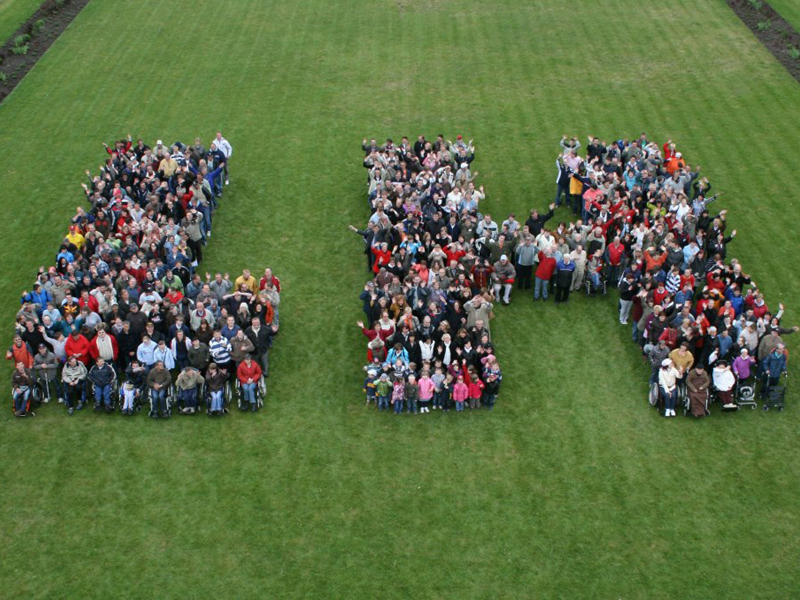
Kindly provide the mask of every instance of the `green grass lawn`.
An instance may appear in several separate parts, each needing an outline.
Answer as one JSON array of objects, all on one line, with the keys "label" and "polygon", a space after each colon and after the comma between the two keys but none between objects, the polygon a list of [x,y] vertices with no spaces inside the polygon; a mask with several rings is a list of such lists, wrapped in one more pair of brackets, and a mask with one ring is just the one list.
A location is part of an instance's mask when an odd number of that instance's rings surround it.
[{"label": "green grass lawn", "polygon": [[0,44],[5,43],[20,26],[29,18],[33,15],[42,3],[42,0],[2,0],[0,3]]},{"label": "green grass lawn", "polygon": [[793,0],[770,0],[770,5],[788,22],[797,30],[800,30],[800,4]]},{"label": "green grass lawn", "polygon": [[0,559],[0,597],[351,597],[786,598],[797,595],[800,533],[797,393],[784,414],[751,411],[696,421],[659,419],[645,404],[647,369],[614,317],[614,300],[577,298],[567,309],[530,304],[518,295],[492,324],[506,379],[494,413],[395,417],[366,410],[361,390],[364,341],[354,322],[361,316],[357,295],[365,280],[361,241],[345,227],[367,219],[361,138],[458,132],[475,139],[487,208],[499,218],[547,205],[554,193],[554,160],[560,134],[672,137],[725,195],[738,236],[730,249],[767,293],[770,305],[787,302],[786,323],[797,324],[800,285],[787,260],[799,241],[794,222],[800,211],[784,153],[800,146],[800,88],[721,1],[579,3],[457,0],[234,1],[152,2],[93,1],[0,108],[2,160],[2,321],[11,324],[19,297],[40,263],[48,263],[79,200],[81,172],[102,160],[102,143],[125,135],[208,140],[219,127],[234,146],[231,186],[218,213],[205,267],[233,272],[271,266],[285,287],[266,410],[257,415],[153,421],[81,413],[69,419],[57,406],[46,406],[35,420],[0,416]]}]

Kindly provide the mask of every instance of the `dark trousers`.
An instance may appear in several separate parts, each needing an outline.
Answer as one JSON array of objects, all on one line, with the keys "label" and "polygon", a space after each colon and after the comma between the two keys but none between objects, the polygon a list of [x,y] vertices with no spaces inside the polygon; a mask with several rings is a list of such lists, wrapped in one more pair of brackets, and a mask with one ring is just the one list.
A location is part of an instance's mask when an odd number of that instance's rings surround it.
[{"label": "dark trousers", "polygon": [[517,281],[517,289],[529,290],[531,287],[533,269],[533,265],[517,265],[516,269]]},{"label": "dark trousers", "polygon": [[570,287],[568,286],[564,287],[557,284],[555,292],[555,303],[567,302],[570,292]]}]

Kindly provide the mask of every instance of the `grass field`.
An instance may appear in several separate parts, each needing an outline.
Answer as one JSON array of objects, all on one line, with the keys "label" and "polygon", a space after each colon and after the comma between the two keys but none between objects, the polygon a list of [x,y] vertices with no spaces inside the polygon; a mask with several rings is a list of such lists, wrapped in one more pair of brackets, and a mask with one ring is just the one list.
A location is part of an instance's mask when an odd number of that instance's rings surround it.
[{"label": "grass field", "polygon": [[8,40],[17,29],[29,18],[34,14],[41,4],[43,0],[3,0],[0,4],[0,45]]},{"label": "grass field", "polygon": [[48,263],[78,199],[80,173],[101,163],[102,143],[127,134],[185,140],[221,129],[233,145],[232,183],[216,221],[205,267],[233,272],[270,265],[285,285],[267,409],[257,416],[161,421],[66,414],[49,405],[32,421],[0,417],[1,597],[349,597],[789,598],[797,595],[800,528],[797,393],[785,413],[718,415],[700,422],[661,419],[645,406],[646,368],[614,318],[613,299],[578,299],[565,310],[515,299],[492,324],[504,369],[505,386],[493,414],[431,415],[426,418],[382,416],[363,408],[358,293],[365,281],[361,243],[345,226],[366,221],[361,137],[462,133],[475,140],[487,207],[499,217],[546,206],[554,191],[554,160],[560,134],[672,137],[725,195],[738,235],[731,248],[767,293],[770,305],[787,301],[786,323],[797,323],[800,285],[787,258],[799,239],[793,224],[800,211],[784,153],[800,146],[800,88],[721,1],[564,3],[555,1],[397,0],[191,2],[96,0],[87,7],[0,109],[2,160],[2,321],[11,324],[19,294],[39,264]]},{"label": "grass field", "polygon": [[770,5],[788,22],[797,30],[800,30],[800,4],[799,4],[793,0],[770,0]]}]

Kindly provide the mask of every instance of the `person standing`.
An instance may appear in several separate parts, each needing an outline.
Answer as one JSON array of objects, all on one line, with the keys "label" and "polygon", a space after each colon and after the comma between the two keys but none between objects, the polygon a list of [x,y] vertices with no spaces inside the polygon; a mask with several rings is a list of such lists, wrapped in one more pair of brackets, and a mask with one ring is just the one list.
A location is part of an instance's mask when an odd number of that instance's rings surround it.
[{"label": "person standing", "polygon": [[539,264],[536,270],[535,276],[534,295],[533,301],[539,300],[540,294],[544,302],[547,300],[549,282],[555,272],[557,265],[556,259],[552,255],[552,249],[547,249],[538,253]]},{"label": "person standing", "polygon": [[567,303],[572,285],[572,277],[575,269],[575,265],[570,258],[569,254],[564,254],[561,261],[557,261],[555,303]]}]

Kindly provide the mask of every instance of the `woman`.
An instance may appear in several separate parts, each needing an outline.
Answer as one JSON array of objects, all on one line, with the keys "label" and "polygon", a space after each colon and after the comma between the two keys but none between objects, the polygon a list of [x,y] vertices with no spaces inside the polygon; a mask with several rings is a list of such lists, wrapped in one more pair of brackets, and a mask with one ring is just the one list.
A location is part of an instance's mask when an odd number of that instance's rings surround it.
[{"label": "woman", "polygon": [[183,330],[177,330],[176,334],[171,343],[170,348],[174,359],[179,371],[182,372],[189,363],[188,352],[191,347],[191,341],[186,336]]},{"label": "woman", "polygon": [[228,410],[224,408],[224,391],[225,383],[229,376],[226,371],[218,368],[215,362],[209,364],[206,376],[206,383],[210,397],[210,406],[208,412],[209,416],[214,415],[227,414]]},{"label": "woman", "polygon": [[718,361],[713,370],[713,383],[716,390],[717,397],[723,405],[723,409],[729,410],[738,408],[733,399],[733,392],[736,381],[735,377],[729,365],[724,361]]},{"label": "woman", "polygon": [[708,391],[711,384],[711,379],[701,363],[698,362],[688,375],[686,381],[690,403],[690,410],[692,415],[697,418],[706,416],[708,414],[707,405]]},{"label": "woman", "polygon": [[672,360],[668,358],[663,360],[658,377],[660,394],[664,405],[664,417],[676,417],[675,407],[677,400],[677,382],[680,376],[679,372],[674,366]]},{"label": "woman", "polygon": [[200,342],[207,345],[213,336],[213,330],[210,325],[207,319],[202,319],[199,328],[195,332],[195,338],[201,341]]}]

